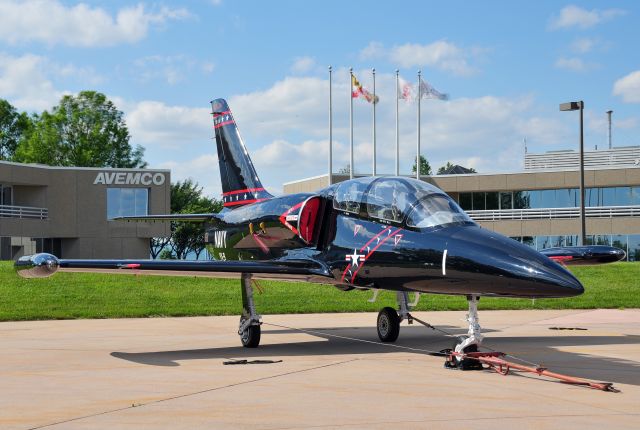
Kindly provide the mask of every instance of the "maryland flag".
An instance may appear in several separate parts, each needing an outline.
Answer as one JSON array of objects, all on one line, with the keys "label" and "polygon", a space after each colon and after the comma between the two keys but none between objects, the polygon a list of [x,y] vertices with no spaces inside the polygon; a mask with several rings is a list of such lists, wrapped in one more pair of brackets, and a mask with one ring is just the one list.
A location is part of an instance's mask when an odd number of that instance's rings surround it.
[{"label": "maryland flag", "polygon": [[367,102],[376,104],[379,100],[379,97],[372,94],[360,84],[356,77],[352,73],[352,98],[356,98],[363,97]]}]

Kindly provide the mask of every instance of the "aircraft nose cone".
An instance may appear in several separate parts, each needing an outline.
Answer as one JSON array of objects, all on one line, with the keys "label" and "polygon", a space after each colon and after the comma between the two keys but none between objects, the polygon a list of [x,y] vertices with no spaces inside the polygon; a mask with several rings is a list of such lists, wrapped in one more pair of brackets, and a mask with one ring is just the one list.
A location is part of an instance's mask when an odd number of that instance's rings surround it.
[{"label": "aircraft nose cone", "polygon": [[466,262],[473,261],[471,270],[488,275],[484,279],[485,287],[491,294],[527,297],[569,297],[579,295],[584,292],[584,288],[578,279],[564,267],[544,256],[532,248],[496,233],[476,227],[472,227],[460,232],[459,239],[463,242],[458,245],[465,247]]}]

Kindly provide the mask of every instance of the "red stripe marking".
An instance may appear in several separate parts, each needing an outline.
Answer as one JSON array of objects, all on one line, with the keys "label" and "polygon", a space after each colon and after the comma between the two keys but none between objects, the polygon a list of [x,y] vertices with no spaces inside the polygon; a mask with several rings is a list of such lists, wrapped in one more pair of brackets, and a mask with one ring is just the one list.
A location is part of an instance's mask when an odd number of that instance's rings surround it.
[{"label": "red stripe marking", "polygon": [[390,229],[391,229],[391,226],[388,226],[368,241],[360,250],[360,251],[364,251],[364,249],[368,246],[376,239],[385,232]]},{"label": "red stripe marking", "polygon": [[266,245],[259,237],[257,234],[253,234],[254,239],[258,244],[261,248],[264,253],[268,254],[269,250],[269,249]]},{"label": "red stripe marking", "polygon": [[246,188],[248,189],[237,190],[226,192],[225,192],[221,195],[225,196],[242,193],[247,192],[263,191],[266,189],[262,188]]},{"label": "red stripe marking", "polygon": [[141,267],[141,264],[137,263],[132,263],[128,264],[124,264],[119,267],[122,269],[136,269]]},{"label": "red stripe marking", "polygon": [[214,118],[216,118],[223,115],[231,114],[231,111],[225,111],[223,112],[217,112],[213,114],[214,116]]},{"label": "red stripe marking", "polygon": [[571,260],[574,258],[571,256],[550,256],[549,258],[555,261],[564,261]]},{"label": "red stripe marking", "polygon": [[234,120],[230,120],[228,121],[227,121],[214,125],[214,129],[217,129],[226,125],[233,124],[234,124]]},{"label": "red stripe marking", "polygon": [[[358,268],[352,276],[351,283],[354,281],[357,274],[362,266],[379,247],[389,239],[399,233],[402,229],[399,228],[392,232],[384,238],[365,256],[363,260],[358,263]],[[386,231],[392,228],[389,226],[381,231],[380,233],[375,236],[360,249],[361,252],[374,240]],[[344,282],[345,277],[348,270],[352,267],[352,263],[348,264],[343,273],[341,278],[341,282]]]},{"label": "red stripe marking", "polygon": [[288,215],[295,210],[301,207],[304,202],[304,201],[293,206],[283,213],[279,218],[280,222],[288,228],[297,235],[299,231],[288,222],[286,220],[286,216]]},{"label": "red stripe marking", "polygon": [[233,206],[238,205],[249,204],[263,201],[269,199],[263,198],[262,199],[238,200],[240,201],[228,202],[224,203],[224,206]]},{"label": "red stripe marking", "polygon": [[352,284],[354,280],[360,269],[372,254],[385,242],[389,239],[394,236],[401,231],[401,229],[397,229],[379,242],[365,257],[363,261],[359,263],[358,269],[356,271],[353,275],[352,278],[352,282],[351,280]]}]

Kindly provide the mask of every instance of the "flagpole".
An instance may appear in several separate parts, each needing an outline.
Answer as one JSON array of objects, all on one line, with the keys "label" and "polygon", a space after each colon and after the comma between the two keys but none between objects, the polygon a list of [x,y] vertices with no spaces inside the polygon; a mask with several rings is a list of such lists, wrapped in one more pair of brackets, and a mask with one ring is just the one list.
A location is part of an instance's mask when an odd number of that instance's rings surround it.
[{"label": "flagpole", "polygon": [[372,69],[373,83],[373,128],[372,132],[373,148],[373,164],[372,175],[376,177],[376,91],[375,68]]},{"label": "flagpole", "polygon": [[332,129],[333,125],[332,116],[332,66],[328,66],[329,78],[329,143],[328,166],[328,185],[332,185]]},{"label": "flagpole", "polygon": [[395,175],[399,177],[399,71],[400,70],[396,69],[396,158]]},{"label": "flagpole", "polygon": [[420,87],[421,81],[421,72],[419,69],[418,74],[418,88],[417,119],[417,144],[416,167],[416,177],[419,181],[420,177],[420,163],[420,142],[421,138],[420,133],[421,129],[420,125],[421,117],[421,85]]},{"label": "flagpole", "polygon": [[349,89],[350,111],[350,154],[349,175],[350,179],[353,179],[354,175],[354,171],[353,140],[353,69],[351,68],[349,69],[350,75]]}]

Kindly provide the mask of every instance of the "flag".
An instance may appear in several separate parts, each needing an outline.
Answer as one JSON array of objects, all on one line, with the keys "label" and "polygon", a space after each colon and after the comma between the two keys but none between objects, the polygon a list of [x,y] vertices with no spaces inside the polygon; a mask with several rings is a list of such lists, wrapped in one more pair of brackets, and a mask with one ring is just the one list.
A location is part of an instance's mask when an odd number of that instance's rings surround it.
[{"label": "flag", "polygon": [[356,98],[363,97],[367,102],[376,104],[379,101],[379,97],[372,94],[365,88],[360,84],[355,75],[352,75],[352,98]]},{"label": "flag", "polygon": [[399,78],[398,98],[406,101],[410,101],[414,98],[413,93],[413,86],[408,82],[401,78]]},{"label": "flag", "polygon": [[442,93],[437,90],[427,82],[420,78],[420,93],[422,98],[430,99],[447,100],[449,99],[449,94]]},{"label": "flag", "polygon": [[[420,94],[422,98],[431,99],[447,100],[450,98],[448,94],[441,93],[434,88],[427,82],[421,79],[420,80]],[[407,101],[417,100],[417,92],[412,84],[399,77],[398,98]]]}]

